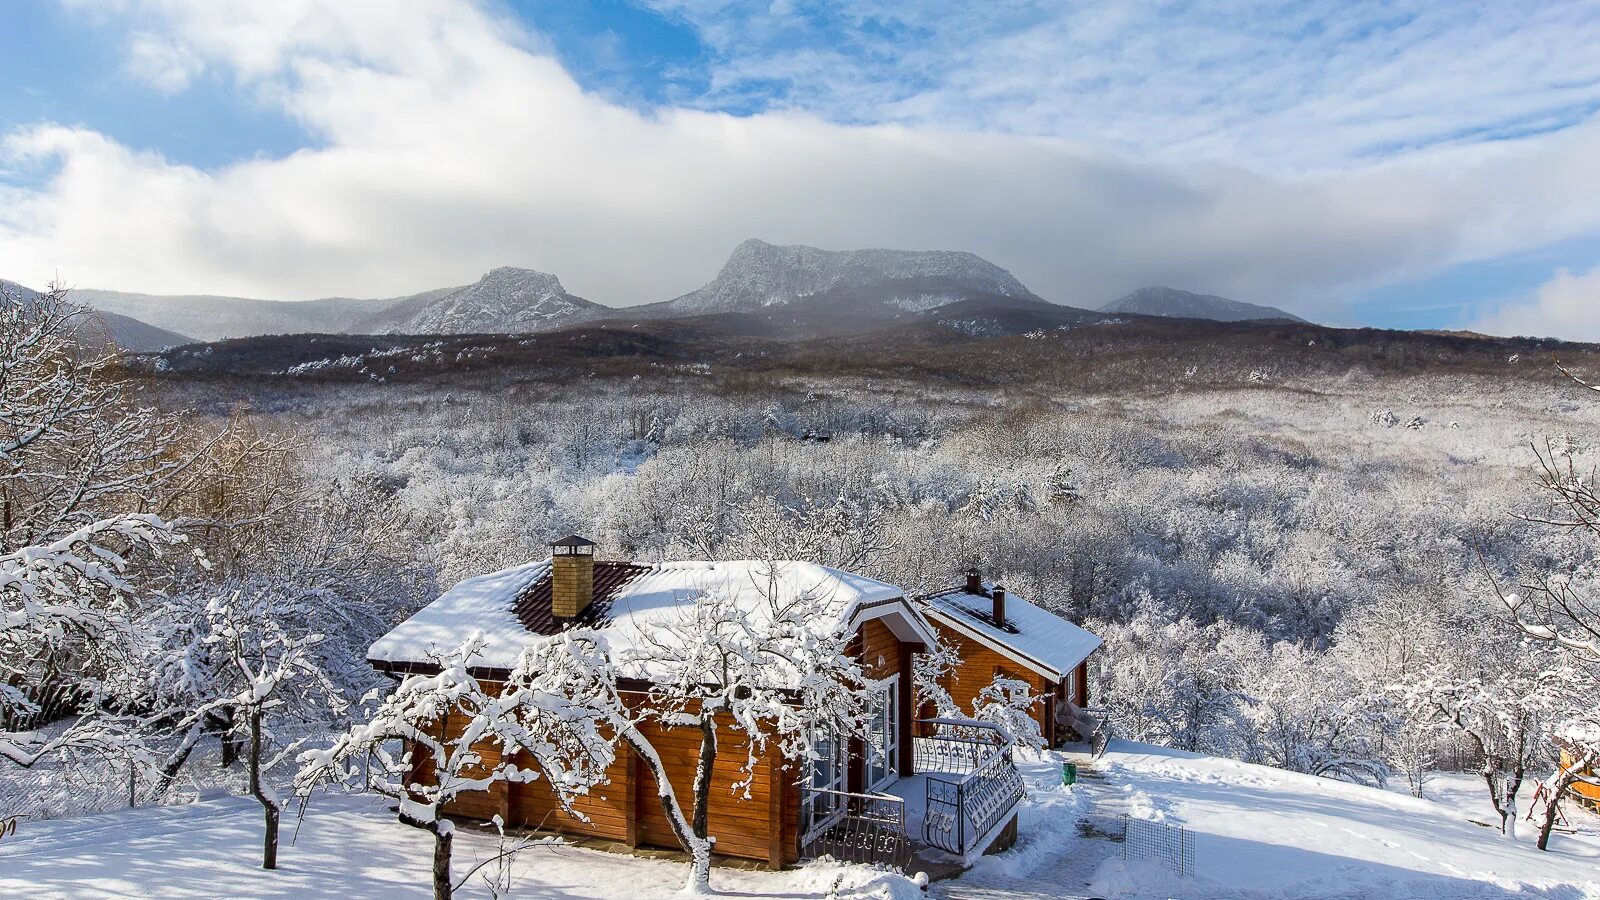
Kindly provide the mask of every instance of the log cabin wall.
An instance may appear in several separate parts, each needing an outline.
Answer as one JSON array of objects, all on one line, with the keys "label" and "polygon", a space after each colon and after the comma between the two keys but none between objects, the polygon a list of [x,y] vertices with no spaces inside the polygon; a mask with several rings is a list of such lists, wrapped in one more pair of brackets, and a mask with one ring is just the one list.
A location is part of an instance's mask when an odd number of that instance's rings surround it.
[{"label": "log cabin wall", "polygon": [[[548,783],[542,779],[523,784],[495,783],[490,790],[462,793],[444,807],[446,816],[486,821],[499,814],[509,825],[619,841],[629,846],[680,849],[657,796],[655,778],[631,750],[619,746],[618,758],[608,769],[609,783],[592,788],[590,793],[575,800],[572,807],[589,818],[587,823],[562,809]],[[766,861],[773,869],[798,860],[798,768],[786,766],[776,745],[770,743],[755,765],[749,785],[735,792],[734,782],[743,782],[749,742],[736,733],[731,716],[718,714],[719,741],[708,814],[708,831],[716,838],[715,852],[721,855]],[[652,721],[640,729],[662,758],[686,818],[692,816],[694,774],[699,753],[700,731],[693,727],[666,728]],[[445,736],[459,736],[467,723],[466,716],[451,714],[443,724]],[[501,753],[487,740],[474,748],[489,767],[499,762]],[[493,693],[499,686],[485,681],[485,688]]]},{"label": "log cabin wall", "polygon": [[[798,849],[782,846],[780,840],[785,815],[783,781],[785,770],[777,744],[770,742],[748,777],[743,771],[749,750],[748,741],[734,729],[732,717],[723,712],[717,716],[719,741],[709,800],[708,832],[716,838],[715,851],[722,855],[761,860],[776,868],[794,859]],[[673,789],[688,816],[692,808],[694,776],[699,754],[701,736],[698,727],[665,728],[653,722],[640,729],[662,759]],[[639,766],[635,809],[641,844],[676,849],[678,844],[656,794],[656,781],[647,767]],[[750,783],[735,790],[735,785],[748,779]]]},{"label": "log cabin wall", "polygon": [[[974,701],[980,691],[991,684],[997,673],[1027,683],[1033,691],[1047,698],[1047,702],[1036,704],[1030,714],[1040,724],[1041,732],[1049,741],[1053,734],[1053,718],[1048,700],[1057,696],[1059,684],[936,621],[934,625],[941,640],[955,648],[962,661],[954,679],[947,679],[944,686],[964,715],[971,715]],[[919,711],[919,717],[932,716],[934,711],[930,708]]]},{"label": "log cabin wall", "polygon": [[[1593,808],[1600,809],[1600,786],[1576,781],[1569,789],[1578,797],[1580,802]],[[1563,769],[1570,768],[1574,765],[1575,761],[1572,755],[1563,749],[1559,754],[1560,764]]]}]

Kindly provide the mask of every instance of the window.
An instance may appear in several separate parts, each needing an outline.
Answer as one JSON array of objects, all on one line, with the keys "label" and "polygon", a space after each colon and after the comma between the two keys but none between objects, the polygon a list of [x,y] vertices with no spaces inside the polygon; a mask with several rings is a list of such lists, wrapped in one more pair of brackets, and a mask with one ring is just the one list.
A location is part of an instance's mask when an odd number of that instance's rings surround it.
[{"label": "window", "polygon": [[896,675],[874,685],[870,709],[871,717],[867,742],[867,785],[869,790],[878,790],[892,783],[898,776],[900,736],[900,711],[898,707],[898,681],[900,676]]},{"label": "window", "polygon": [[830,732],[814,738],[814,749],[818,757],[811,762],[808,797],[802,808],[802,834],[808,834],[817,829],[827,827],[844,812],[847,762],[846,757],[847,742],[839,740],[836,734]]}]

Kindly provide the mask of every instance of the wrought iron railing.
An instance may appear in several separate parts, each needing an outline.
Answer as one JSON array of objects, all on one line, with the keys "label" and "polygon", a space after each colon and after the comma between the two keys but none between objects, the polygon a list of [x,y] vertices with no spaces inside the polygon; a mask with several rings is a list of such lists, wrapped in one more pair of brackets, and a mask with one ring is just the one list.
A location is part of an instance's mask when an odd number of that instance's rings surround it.
[{"label": "wrought iron railing", "polygon": [[1025,795],[1025,787],[1012,757],[1012,741],[998,726],[969,720],[927,720],[920,724],[934,727],[936,733],[916,738],[917,772],[927,773],[923,839],[929,845],[964,857],[973,850],[977,842],[1003,822]]},{"label": "wrought iron railing", "polygon": [[911,860],[912,850],[905,826],[904,800],[890,795],[848,793],[823,789],[807,789],[805,803],[826,810],[801,838],[801,858],[817,858],[828,856],[840,861],[861,864],[874,864],[902,871]]}]

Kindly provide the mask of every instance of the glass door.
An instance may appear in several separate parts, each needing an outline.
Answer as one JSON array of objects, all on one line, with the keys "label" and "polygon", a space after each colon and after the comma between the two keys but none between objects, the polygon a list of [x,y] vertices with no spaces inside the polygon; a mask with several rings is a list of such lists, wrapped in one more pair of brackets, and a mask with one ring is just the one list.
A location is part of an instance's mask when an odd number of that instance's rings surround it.
[{"label": "glass door", "polygon": [[877,791],[893,783],[898,776],[899,746],[898,674],[874,686],[870,709],[871,716],[867,740],[867,784],[869,790]]}]

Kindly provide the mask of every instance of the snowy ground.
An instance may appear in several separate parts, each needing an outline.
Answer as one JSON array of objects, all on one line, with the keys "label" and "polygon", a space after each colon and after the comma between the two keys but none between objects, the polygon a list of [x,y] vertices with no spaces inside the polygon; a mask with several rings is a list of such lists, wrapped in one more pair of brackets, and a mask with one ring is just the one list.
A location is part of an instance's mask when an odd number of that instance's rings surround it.
[{"label": "snowy ground", "polygon": [[1114,743],[1101,766],[1105,779],[1094,789],[1114,795],[1135,814],[1195,830],[1196,873],[1180,880],[1158,864],[1126,864],[1116,857],[1103,864],[1085,893],[1109,897],[1244,898],[1502,898],[1519,897],[1600,898],[1600,821],[1586,814],[1573,814],[1581,834],[1555,836],[1549,854],[1532,847],[1532,828],[1523,828],[1522,840],[1510,841],[1468,819],[1486,820],[1459,779],[1444,778],[1434,783],[1444,803],[1236,762],[1129,743]]},{"label": "snowy ground", "polygon": [[[226,798],[179,806],[143,808],[71,819],[29,823],[0,842],[0,897],[53,898],[283,898],[336,897],[345,900],[430,897],[429,867],[432,839],[428,834],[399,824],[385,806],[370,797],[323,797],[314,802],[296,837],[293,818],[286,820],[279,869],[270,873],[259,868],[260,810],[249,798]],[[559,846],[531,847],[518,857],[518,881],[512,896],[575,900],[667,897],[682,889],[687,869],[683,864]],[[908,879],[859,867],[818,864],[778,873],[717,869],[711,874],[714,888],[742,897],[799,898],[825,896],[836,887],[839,897],[913,898],[922,896]],[[495,846],[493,837],[462,831],[456,843],[456,870],[463,873],[475,858],[486,858]],[[490,893],[476,883],[457,896],[486,897]]]},{"label": "snowy ground", "polygon": [[[1059,786],[1059,757],[1048,755],[1020,760],[1031,789],[1016,850],[985,859],[961,878],[933,885],[930,893],[941,900],[1103,897],[1268,900],[1295,898],[1545,898],[1600,900],[1600,819],[1574,813],[1581,834],[1557,834],[1551,854],[1532,849],[1530,827],[1516,843],[1468,820],[1486,819],[1470,779],[1446,776],[1429,783],[1437,802],[1259,767],[1130,743],[1115,743],[1092,777],[1072,790]],[[260,810],[249,799],[227,798],[174,807],[134,809],[58,821],[29,821],[0,843],[0,897],[299,897],[337,895],[348,899],[428,896],[429,836],[398,824],[384,806],[368,797],[320,797],[294,836],[294,818],[287,820],[279,872],[258,869]],[[567,899],[672,896],[684,883],[684,865],[565,847],[538,847],[521,856],[515,896]],[[923,896],[907,879],[858,867],[818,864],[782,873],[718,869],[712,874],[715,888],[738,897],[872,897],[902,900]],[[1123,862],[1118,844],[1096,833],[1124,813],[1188,827],[1196,832],[1196,874],[1182,880],[1157,863]],[[482,834],[465,833],[458,842],[457,871],[489,853],[495,842]],[[1080,820],[1096,825],[1088,835],[1078,833]],[[463,896],[488,896],[476,886]]]}]

